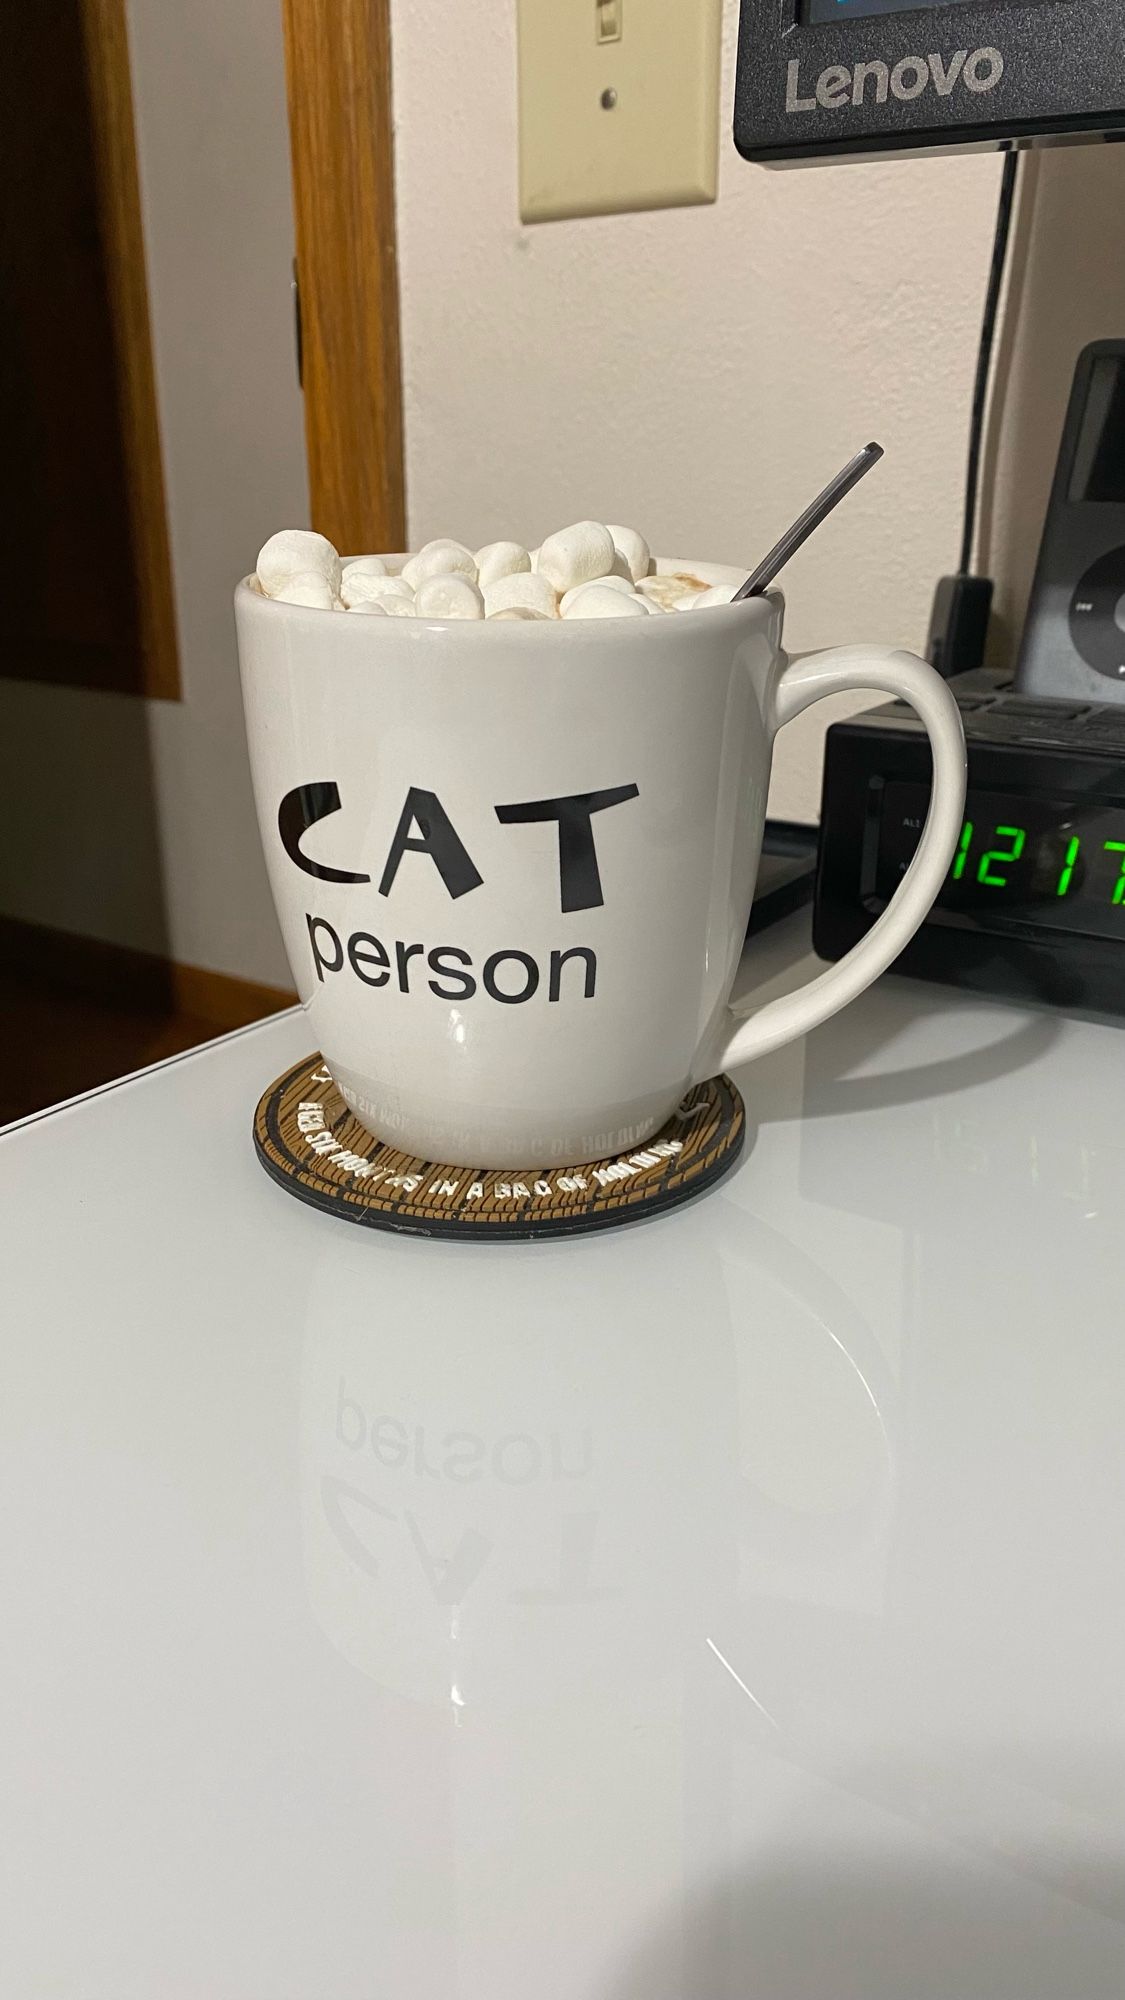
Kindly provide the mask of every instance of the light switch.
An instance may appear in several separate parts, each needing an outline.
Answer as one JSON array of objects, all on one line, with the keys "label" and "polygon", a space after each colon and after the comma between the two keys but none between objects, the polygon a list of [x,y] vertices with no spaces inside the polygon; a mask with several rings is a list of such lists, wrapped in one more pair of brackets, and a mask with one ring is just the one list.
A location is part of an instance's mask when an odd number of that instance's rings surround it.
[{"label": "light switch", "polygon": [[710,202],[717,193],[721,0],[519,0],[520,215],[525,222]]}]

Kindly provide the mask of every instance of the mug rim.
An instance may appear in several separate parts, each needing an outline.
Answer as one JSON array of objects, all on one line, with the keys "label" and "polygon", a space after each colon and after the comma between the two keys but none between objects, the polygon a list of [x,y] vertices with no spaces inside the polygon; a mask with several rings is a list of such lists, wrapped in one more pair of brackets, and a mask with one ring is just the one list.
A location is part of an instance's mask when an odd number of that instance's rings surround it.
[{"label": "mug rim", "polygon": [[[465,643],[479,644],[484,634],[502,644],[512,644],[518,635],[526,644],[530,633],[535,633],[534,643],[541,643],[538,634],[569,631],[571,644],[603,635],[611,623],[615,639],[620,635],[632,644],[640,631],[675,629],[680,614],[656,618],[570,621],[559,619],[514,620],[425,618],[384,620],[363,618],[351,622],[379,644],[378,636],[385,626],[409,642],[421,633],[442,634],[454,631],[465,635]],[[257,586],[254,572],[240,579],[235,591],[236,603],[255,607],[255,614],[289,622],[333,617],[343,624],[340,614],[315,607],[295,605],[268,598]],[[740,584],[746,577],[742,567],[675,557],[656,557],[655,576],[688,571],[710,584]],[[764,610],[775,616],[784,612],[784,596],[778,588],[772,588],[758,596],[708,608],[708,616],[734,626],[755,618]],[[392,575],[410,558],[400,552],[378,553]],[[357,558],[343,556],[344,563]],[[558,643],[554,636],[545,643]]]}]

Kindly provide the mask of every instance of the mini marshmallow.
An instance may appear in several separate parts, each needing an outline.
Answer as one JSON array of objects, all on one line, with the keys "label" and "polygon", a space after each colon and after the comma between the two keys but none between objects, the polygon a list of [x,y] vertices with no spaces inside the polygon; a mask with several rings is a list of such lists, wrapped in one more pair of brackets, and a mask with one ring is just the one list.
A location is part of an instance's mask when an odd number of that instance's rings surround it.
[{"label": "mini marshmallow", "polygon": [[418,617],[442,619],[482,619],[484,615],[484,601],[478,586],[463,575],[443,574],[425,578],[419,583],[415,596],[415,610]]},{"label": "mini marshmallow", "polygon": [[549,536],[542,545],[539,554],[538,573],[546,578],[562,594],[578,584],[607,576],[613,568],[616,552],[609,530],[603,524],[584,520]]},{"label": "mini marshmallow", "polygon": [[289,576],[283,584],[272,592],[273,601],[330,611],[334,609],[336,600],[330,583],[320,571],[306,571]]},{"label": "mini marshmallow", "polygon": [[387,574],[386,566],[382,558],[376,555],[367,555],[350,559],[342,564],[342,574],[346,577],[349,573],[382,576]]},{"label": "mini marshmallow", "polygon": [[675,575],[671,576],[651,576],[640,579],[636,586],[637,593],[663,610],[670,611],[687,606],[705,586],[701,584],[691,584],[684,576]]},{"label": "mini marshmallow", "polygon": [[489,622],[498,622],[507,620],[548,622],[549,614],[526,605],[513,605],[489,614]]},{"label": "mini marshmallow", "polygon": [[485,614],[489,617],[514,607],[528,608],[544,617],[553,618],[558,615],[556,593],[545,576],[528,573],[514,573],[498,579],[484,589]]},{"label": "mini marshmallow", "polygon": [[690,609],[709,608],[731,604],[739,585],[720,585],[707,588],[687,600],[683,608]]},{"label": "mini marshmallow", "polygon": [[327,538],[313,531],[291,529],[281,531],[270,537],[259,552],[256,569],[259,582],[268,597],[278,596],[283,586],[295,577],[318,573],[327,581],[334,596],[339,594],[341,575],[340,560],[335,548]]},{"label": "mini marshmallow", "polygon": [[522,545],[511,541],[497,541],[481,548],[476,554],[477,580],[482,589],[506,575],[531,572],[531,559],[529,553]]},{"label": "mini marshmallow", "polygon": [[414,590],[426,578],[431,576],[457,574],[465,576],[475,583],[477,576],[477,565],[473,553],[460,543],[446,538],[439,538],[429,542],[403,565],[402,575]]},{"label": "mini marshmallow", "polygon": [[414,618],[416,614],[414,596],[386,595],[375,601],[381,604],[386,615],[392,617],[405,617]]},{"label": "mini marshmallow", "polygon": [[580,584],[565,593],[559,603],[560,616],[567,617],[570,607],[583,592],[598,588],[614,589],[628,595],[634,594],[631,582],[617,575],[611,575],[601,579]]},{"label": "mini marshmallow", "polygon": [[635,529],[611,524],[607,524],[615,549],[624,562],[631,580],[635,583],[648,575],[652,558],[650,547],[643,537]]},{"label": "mini marshmallow", "polygon": [[409,584],[399,577],[378,574],[357,568],[345,570],[341,585],[341,595],[346,606],[351,609],[362,602],[380,600],[393,597],[402,597],[412,601],[414,594]]},{"label": "mini marshmallow", "polygon": [[645,617],[645,605],[632,593],[626,595],[607,584],[595,583],[574,595],[569,612],[563,613],[569,620],[597,618],[630,617]]},{"label": "mini marshmallow", "polygon": [[354,614],[377,615],[385,618],[388,614],[386,604],[377,600],[362,600],[347,608]]}]

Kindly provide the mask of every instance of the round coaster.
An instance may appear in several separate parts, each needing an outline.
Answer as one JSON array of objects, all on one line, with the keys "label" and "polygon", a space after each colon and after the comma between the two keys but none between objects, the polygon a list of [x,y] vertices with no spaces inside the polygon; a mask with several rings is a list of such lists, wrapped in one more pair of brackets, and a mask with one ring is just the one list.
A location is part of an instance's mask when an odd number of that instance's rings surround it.
[{"label": "round coaster", "polygon": [[438,1237],[515,1240],[576,1234],[644,1219],[687,1201],[725,1175],[739,1159],[745,1135],[745,1109],[736,1087],[724,1075],[692,1088],[659,1134],[631,1154],[561,1169],[495,1172],[451,1167],[410,1156],[372,1139],[346,1106],[320,1056],[304,1060],[270,1087],[257,1107],[254,1130],[256,1151],[268,1175],[303,1201],[332,1214],[369,1226]]}]

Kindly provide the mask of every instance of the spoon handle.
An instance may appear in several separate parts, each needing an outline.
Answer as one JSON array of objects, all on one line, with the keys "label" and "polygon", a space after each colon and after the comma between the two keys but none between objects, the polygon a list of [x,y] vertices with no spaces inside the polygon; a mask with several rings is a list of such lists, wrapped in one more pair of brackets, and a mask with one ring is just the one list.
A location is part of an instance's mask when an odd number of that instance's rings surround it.
[{"label": "spoon handle", "polygon": [[884,455],[883,448],[874,442],[865,446],[834,478],[824,490],[805,510],[757,566],[736,593],[734,601],[762,594],[784,566],[841,501]]}]

